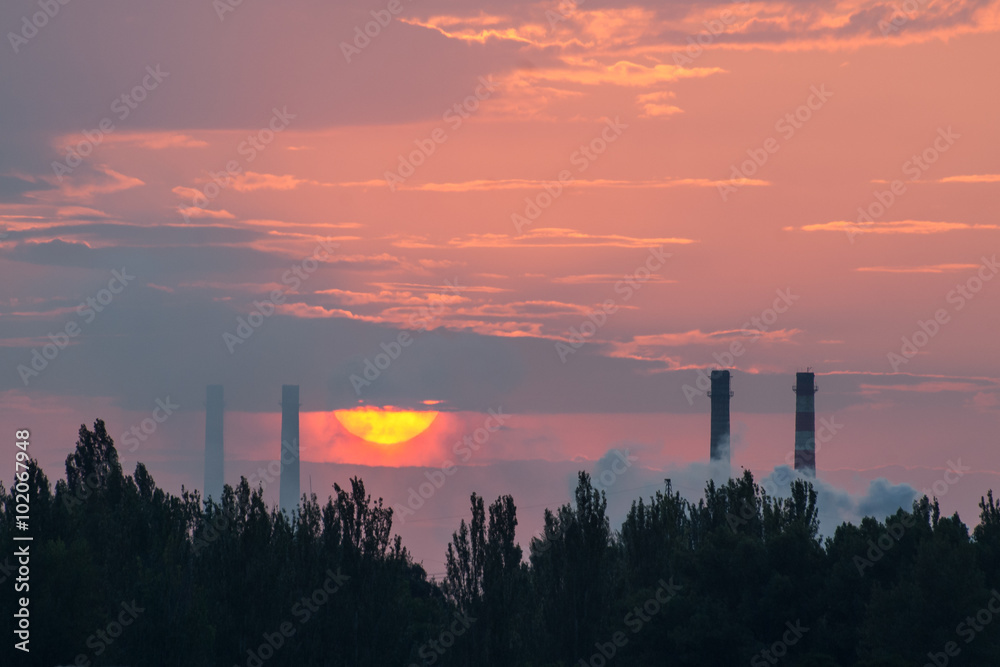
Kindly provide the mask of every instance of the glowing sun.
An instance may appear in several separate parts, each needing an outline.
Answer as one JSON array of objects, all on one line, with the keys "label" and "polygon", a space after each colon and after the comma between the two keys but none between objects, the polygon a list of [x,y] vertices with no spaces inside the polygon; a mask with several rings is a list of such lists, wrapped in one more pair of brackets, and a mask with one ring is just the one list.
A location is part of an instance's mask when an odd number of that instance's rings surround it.
[{"label": "glowing sun", "polygon": [[389,407],[380,408],[368,406],[345,410],[335,410],[334,414],[347,431],[366,441],[379,444],[395,444],[407,441],[424,432],[435,420],[439,413],[432,411],[404,411]]}]

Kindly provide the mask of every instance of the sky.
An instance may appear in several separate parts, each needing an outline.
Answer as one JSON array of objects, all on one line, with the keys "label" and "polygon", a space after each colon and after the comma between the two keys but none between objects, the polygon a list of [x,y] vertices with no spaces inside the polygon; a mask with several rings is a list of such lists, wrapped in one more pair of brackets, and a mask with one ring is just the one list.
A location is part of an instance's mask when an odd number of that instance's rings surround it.
[{"label": "sky", "polygon": [[[794,373],[817,372],[818,478],[826,500],[824,531],[864,513],[887,514],[926,490],[974,524],[979,496],[1000,485],[999,264],[1000,127],[997,123],[1000,4],[997,0],[790,2],[463,2],[420,0],[335,4],[315,0],[44,3],[17,1],[0,6],[0,225],[0,419],[5,433],[31,428],[34,454],[53,481],[60,476],[80,425],[104,418],[130,467],[143,460],[159,483],[174,492],[202,488],[205,385],[225,385],[227,483],[278,458],[281,384],[301,386],[303,481],[322,499],[356,473],[390,505],[405,507],[409,491],[450,461],[458,470],[398,529],[430,571],[440,572],[445,544],[476,490],[489,501],[506,492],[518,501],[522,546],[540,525],[541,510],[569,500],[578,469],[607,477],[613,520],[669,477],[696,497],[708,473],[708,370],[733,369],[733,464],[787,487],[786,459],[794,446]],[[361,405],[440,412],[427,431],[397,445],[374,444],[347,432],[332,412]],[[466,460],[456,460],[456,444],[483,427],[492,409],[505,419]],[[0,457],[0,475],[9,480],[14,457]]]}]

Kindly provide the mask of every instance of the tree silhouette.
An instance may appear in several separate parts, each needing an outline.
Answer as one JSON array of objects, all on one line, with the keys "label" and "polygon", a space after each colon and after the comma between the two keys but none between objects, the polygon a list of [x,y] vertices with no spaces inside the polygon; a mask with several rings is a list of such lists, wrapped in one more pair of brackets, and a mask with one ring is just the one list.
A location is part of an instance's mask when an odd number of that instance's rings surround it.
[{"label": "tree silhouette", "polygon": [[[32,665],[463,665],[551,667],[577,665],[788,665],[794,667],[891,667],[940,663],[974,666],[1000,664],[1000,626],[988,606],[1000,604],[1000,510],[990,490],[981,501],[979,523],[971,533],[958,516],[942,517],[936,500],[925,497],[887,517],[840,525],[827,540],[820,540],[815,490],[807,482],[793,481],[785,498],[768,497],[748,472],[721,485],[709,482],[697,503],[681,497],[668,481],[650,497],[635,500],[618,532],[610,528],[605,494],[593,487],[589,474],[579,473],[573,503],[545,512],[542,536],[531,541],[526,559],[516,539],[517,517],[514,497],[505,494],[488,506],[473,492],[469,520],[462,519],[447,548],[445,580],[431,581],[392,532],[392,510],[370,496],[359,477],[335,486],[322,506],[316,495],[305,496],[293,516],[265,504],[263,490],[243,479],[210,502],[183,488],[179,497],[162,491],[142,463],[126,475],[102,420],[82,427],[56,490],[33,460],[9,488],[0,483],[0,613],[0,628],[12,637],[16,565],[3,557],[14,553],[17,507],[27,499],[31,508],[31,563]],[[9,641],[0,650],[0,664],[27,664]]]}]

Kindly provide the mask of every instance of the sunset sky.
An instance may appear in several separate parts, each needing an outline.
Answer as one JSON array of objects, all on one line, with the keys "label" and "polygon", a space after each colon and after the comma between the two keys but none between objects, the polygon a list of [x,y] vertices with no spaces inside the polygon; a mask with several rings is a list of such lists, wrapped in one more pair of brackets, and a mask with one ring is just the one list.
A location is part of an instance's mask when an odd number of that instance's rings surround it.
[{"label": "sunset sky", "polygon": [[[766,476],[783,463],[794,443],[794,373],[810,367],[817,373],[817,418],[837,426],[817,454],[818,477],[843,516],[905,505],[959,461],[964,471],[940,501],[972,524],[979,495],[1000,486],[1000,278],[1000,122],[1000,4],[997,0],[790,2],[457,2],[433,0],[330,3],[317,0],[143,3],[108,1],[61,4],[46,17],[34,1],[0,6],[0,222],[0,385],[4,433],[31,427],[35,454],[52,480],[61,477],[79,425],[103,417],[115,439],[152,415],[159,399],[179,406],[125,459],[128,472],[141,459],[168,490],[202,487],[205,385],[225,385],[227,483],[278,455],[281,384],[301,385],[303,477],[321,498],[356,473],[392,505],[448,459],[462,468],[400,531],[432,572],[440,572],[444,541],[468,509],[468,493],[515,495],[525,545],[544,508],[569,500],[576,469],[604,472],[628,449],[628,470],[609,487],[615,512],[669,478],[694,480],[708,455],[708,401],[698,375],[720,365],[733,369],[733,464]],[[428,430],[401,445],[374,445],[347,432],[332,413],[358,404],[440,411]],[[456,458],[455,444],[484,424],[492,409],[506,420],[466,462]],[[10,480],[14,456],[1,456],[2,479]],[[58,340],[66,344],[44,362],[37,356]],[[383,351],[396,357],[383,369],[373,369]]]}]

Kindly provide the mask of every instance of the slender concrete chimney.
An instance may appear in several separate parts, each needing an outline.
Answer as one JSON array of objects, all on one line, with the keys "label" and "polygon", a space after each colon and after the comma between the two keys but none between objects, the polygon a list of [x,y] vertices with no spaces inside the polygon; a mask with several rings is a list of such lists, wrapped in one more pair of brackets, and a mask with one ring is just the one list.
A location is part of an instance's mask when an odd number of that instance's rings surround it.
[{"label": "slender concrete chimney", "polygon": [[290,514],[294,514],[298,505],[300,496],[299,435],[299,385],[282,385],[282,410],[280,464],[280,480],[279,503],[281,509],[286,511]]},{"label": "slender concrete chimney", "polygon": [[205,444],[205,461],[204,468],[205,480],[203,492],[204,499],[213,498],[217,503],[221,503],[224,480],[224,451],[223,436],[224,416],[223,385],[207,385]]},{"label": "slender concrete chimney", "polygon": [[724,463],[728,466],[730,462],[730,398],[734,395],[730,388],[730,372],[726,370],[712,370],[711,375],[711,388],[708,395],[711,399],[711,410],[710,455],[711,461]]},{"label": "slender concrete chimney", "polygon": [[814,382],[815,374],[811,372],[797,372],[796,377],[796,384],[794,388],[796,395],[795,467],[796,470],[807,476],[815,477],[815,401],[814,396],[817,389]]}]

